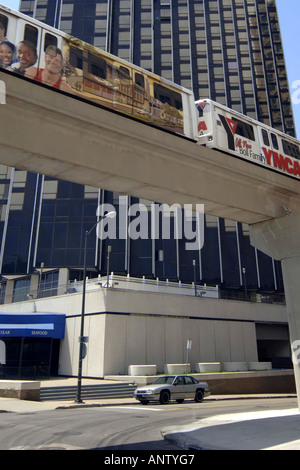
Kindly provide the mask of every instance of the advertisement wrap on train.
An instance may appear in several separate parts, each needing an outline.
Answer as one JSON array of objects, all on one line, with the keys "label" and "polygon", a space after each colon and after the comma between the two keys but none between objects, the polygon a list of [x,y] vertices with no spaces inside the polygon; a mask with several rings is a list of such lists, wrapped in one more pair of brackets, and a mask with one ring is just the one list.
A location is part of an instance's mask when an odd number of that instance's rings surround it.
[{"label": "advertisement wrap on train", "polygon": [[[0,5],[0,70],[14,75],[24,80],[29,80],[40,86],[45,86],[57,92],[66,93],[70,96],[123,114],[144,123],[189,139],[195,143],[206,146],[293,178],[300,179],[300,143],[294,138],[208,99],[195,101],[193,92],[128,62],[25,15]],[[5,105],[6,99],[5,81],[2,73],[0,84],[0,103]]]},{"label": "advertisement wrap on train", "polygon": [[300,179],[300,143],[294,138],[239,113],[211,100],[206,99],[197,101],[196,105],[198,112],[198,135],[199,143],[218,150],[234,155],[238,157],[276,171],[289,176]]},{"label": "advertisement wrap on train", "polygon": [[0,5],[0,69],[15,73],[18,76],[69,94],[73,96],[133,117],[148,124],[154,125],[166,131],[191,137],[193,133],[190,125],[186,126],[184,120],[184,114],[189,116],[193,112],[194,100],[193,93],[148,71],[127,62],[115,56],[20,13]]}]

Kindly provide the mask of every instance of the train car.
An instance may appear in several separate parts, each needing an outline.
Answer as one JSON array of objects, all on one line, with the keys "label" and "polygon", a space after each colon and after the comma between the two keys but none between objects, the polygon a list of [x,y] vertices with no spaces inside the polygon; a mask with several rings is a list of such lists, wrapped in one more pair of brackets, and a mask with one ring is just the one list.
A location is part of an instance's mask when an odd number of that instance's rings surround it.
[{"label": "train car", "polygon": [[196,106],[198,114],[198,143],[233,155],[264,167],[281,173],[290,177],[300,179],[300,142],[294,138],[287,135],[226,107],[209,99],[196,101]]},{"label": "train car", "polygon": [[183,135],[191,139],[195,138],[196,111],[194,105],[194,97],[191,91],[168,81],[150,72],[123,60],[25,15],[0,5],[0,67],[8,71],[63,92],[131,116],[148,124],[155,125],[164,130]]}]

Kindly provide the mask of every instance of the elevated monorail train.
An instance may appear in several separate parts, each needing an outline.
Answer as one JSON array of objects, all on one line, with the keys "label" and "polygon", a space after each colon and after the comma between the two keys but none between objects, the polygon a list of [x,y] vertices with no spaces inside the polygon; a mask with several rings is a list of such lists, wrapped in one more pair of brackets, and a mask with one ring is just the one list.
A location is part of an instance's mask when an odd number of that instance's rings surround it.
[{"label": "elevated monorail train", "polygon": [[300,179],[300,142],[293,138],[224,106],[207,99],[195,102],[193,92],[171,82],[154,74],[29,17],[0,5],[0,68],[18,76],[68,94],[131,116],[143,122],[186,137],[198,143],[230,154],[293,178]]},{"label": "elevated monorail train", "polygon": [[198,143],[226,152],[252,162],[293,177],[300,178],[300,143],[294,138],[228,108],[210,100],[206,99],[197,101],[196,104],[198,111]]}]

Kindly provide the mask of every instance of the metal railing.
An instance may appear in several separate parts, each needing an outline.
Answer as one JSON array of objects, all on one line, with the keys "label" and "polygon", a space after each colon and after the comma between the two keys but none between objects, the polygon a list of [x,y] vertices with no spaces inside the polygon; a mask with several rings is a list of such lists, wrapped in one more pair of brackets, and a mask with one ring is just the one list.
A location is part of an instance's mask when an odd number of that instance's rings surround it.
[{"label": "metal railing", "polygon": [[[256,291],[250,291],[246,292],[238,289],[224,289],[217,285],[197,285],[184,283],[165,280],[141,278],[137,278],[128,276],[119,276],[112,273],[109,277],[109,281],[107,284],[107,276],[100,276],[86,280],[86,288],[87,292],[100,289],[109,287],[115,289],[130,290],[142,292],[150,292],[191,296],[228,300],[285,305],[285,295],[278,293],[264,293]],[[5,294],[5,289],[0,290],[0,304],[18,302],[46,298],[60,295],[78,293],[82,292],[83,286],[83,281],[70,281],[66,284],[50,283],[44,287],[31,290],[29,286],[22,288],[14,289],[10,296]]]}]

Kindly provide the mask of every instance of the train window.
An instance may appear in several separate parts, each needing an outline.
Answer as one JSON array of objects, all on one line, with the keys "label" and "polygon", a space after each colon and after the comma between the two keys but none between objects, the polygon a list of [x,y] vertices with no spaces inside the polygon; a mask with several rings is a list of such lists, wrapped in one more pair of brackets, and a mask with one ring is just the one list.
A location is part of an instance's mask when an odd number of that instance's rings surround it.
[{"label": "train window", "polygon": [[168,88],[156,83],[154,83],[154,97],[163,103],[166,103],[175,108],[179,110],[183,110],[181,96],[180,94],[175,92]]},{"label": "train window", "polygon": [[83,54],[82,50],[78,49],[75,48],[71,46],[70,48],[70,52],[69,61],[70,65],[76,68],[83,70]]},{"label": "train window", "polygon": [[297,159],[300,159],[300,152],[299,147],[298,145],[288,141],[282,139],[283,150],[285,154]]},{"label": "train window", "polygon": [[127,76],[126,78],[130,76],[129,69],[123,66],[120,66],[120,71],[126,76]]},{"label": "train window", "polygon": [[0,15],[0,42],[2,41],[6,38],[8,22],[8,18],[6,16],[2,15]]},{"label": "train window", "polygon": [[233,121],[237,122],[236,134],[237,134],[246,138],[250,140],[255,141],[254,131],[253,126],[243,121],[241,121],[233,117],[232,118]]},{"label": "train window", "polygon": [[273,147],[277,150],[279,149],[278,141],[277,140],[277,136],[275,134],[271,133],[270,136],[271,134],[271,139]]},{"label": "train window", "polygon": [[88,60],[88,72],[100,78],[105,79],[106,77],[106,61],[97,56],[93,54],[89,53]]},{"label": "train window", "polygon": [[30,42],[36,46],[37,46],[38,38],[38,29],[30,25],[26,24],[25,26],[24,35],[24,40]]},{"label": "train window", "polygon": [[270,143],[268,133],[265,129],[263,129],[261,130],[264,144],[269,147],[270,145]]},{"label": "train window", "polygon": [[141,87],[141,88],[145,88],[144,77],[142,74],[136,73],[135,74],[135,83]]},{"label": "train window", "polygon": [[48,46],[53,46],[57,47],[57,38],[54,36],[48,33],[45,34],[44,45],[44,50],[45,52]]}]

